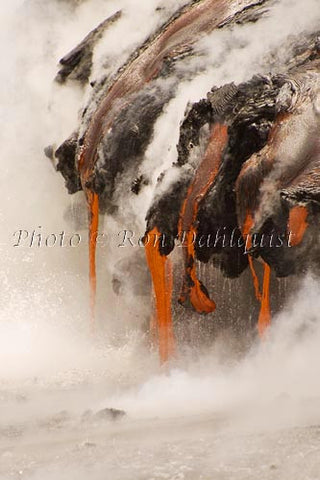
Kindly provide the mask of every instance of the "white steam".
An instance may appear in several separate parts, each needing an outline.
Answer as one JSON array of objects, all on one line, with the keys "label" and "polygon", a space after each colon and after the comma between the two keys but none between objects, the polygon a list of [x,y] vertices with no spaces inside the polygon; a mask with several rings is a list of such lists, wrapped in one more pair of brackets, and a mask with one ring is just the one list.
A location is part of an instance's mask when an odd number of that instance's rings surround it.
[{"label": "white steam", "polygon": [[[145,160],[140,169],[146,176],[152,180],[150,187],[145,189],[141,197],[133,200],[134,204],[133,209],[139,213],[139,223],[144,222],[144,217],[153,199],[154,191],[160,173],[169,169],[177,157],[176,148],[179,138],[179,128],[188,102],[193,103],[206,96],[213,86],[218,87],[230,82],[240,83],[249,80],[253,75],[258,74],[278,73],[284,71],[281,62],[285,59],[278,55],[274,56],[274,52],[293,36],[298,36],[306,32],[316,31],[319,24],[320,14],[317,0],[308,0],[302,3],[298,0],[283,0],[266,4],[266,9],[270,8],[267,14],[257,22],[241,25],[236,25],[231,28],[216,31],[199,41],[197,47],[199,55],[186,62],[181,64],[181,70],[187,72],[198,72],[193,79],[180,83],[176,94],[166,107],[163,114],[156,122],[154,137],[145,154]],[[176,179],[175,170],[167,172],[168,178],[166,182],[167,186]]]},{"label": "white steam", "polygon": [[[62,179],[41,152],[48,143],[62,141],[74,128],[84,93],[74,86],[59,88],[53,85],[57,61],[102,20],[122,7],[128,12],[121,31],[121,19],[103,40],[114,38],[106,55],[114,59],[118,35],[121,46],[121,60],[166,17],[177,7],[176,1],[166,2],[166,11],[149,20],[150,13],[161,1],[143,1],[141,7],[130,1],[43,2],[35,0],[28,2],[3,2],[0,35],[2,89],[0,93],[0,130],[2,150],[0,246],[1,250],[0,333],[0,479],[59,480],[66,478],[88,479],[189,480],[212,478],[245,479],[291,478],[318,479],[319,456],[316,434],[297,435],[294,430],[281,434],[280,428],[319,424],[319,372],[320,350],[319,285],[317,279],[307,278],[299,294],[276,319],[266,341],[256,345],[240,362],[231,355],[229,362],[221,361],[222,344],[215,343],[210,350],[181,354],[165,372],[159,367],[156,349],[151,349],[138,327],[146,319],[131,298],[125,302],[112,294],[107,268],[124,256],[115,239],[99,250],[99,295],[98,318],[103,335],[89,336],[86,232],[80,230],[83,240],[79,247],[46,247],[45,242],[48,235],[65,231],[67,239],[75,232],[74,227],[62,217],[66,208],[72,211],[73,199],[66,194]],[[212,86],[233,80],[242,81],[261,69],[271,48],[288,35],[313,26],[318,17],[318,2],[310,0],[304,2],[281,0],[263,22],[212,35],[209,44],[214,66],[190,82],[180,85],[177,93],[156,124],[154,139],[147,152],[144,167],[154,183],[137,204],[130,205],[142,225],[146,209],[151,200],[157,175],[174,160],[179,126],[187,102],[199,100]],[[84,424],[80,419],[84,410],[114,407],[127,410],[127,418],[118,424]],[[71,419],[68,423],[58,426],[47,417],[66,409]],[[14,231],[28,230],[28,237],[21,247],[14,247]],[[114,233],[119,226],[114,220],[107,219],[106,231]],[[41,247],[30,247],[32,231],[39,236]],[[281,476],[274,477],[270,466],[274,464]],[[277,436],[269,436],[265,437],[267,430],[278,431]],[[296,468],[302,466],[305,475],[298,476]],[[249,438],[242,432],[251,429]],[[96,50],[96,58],[105,52]],[[276,442],[277,454],[271,453]]]}]

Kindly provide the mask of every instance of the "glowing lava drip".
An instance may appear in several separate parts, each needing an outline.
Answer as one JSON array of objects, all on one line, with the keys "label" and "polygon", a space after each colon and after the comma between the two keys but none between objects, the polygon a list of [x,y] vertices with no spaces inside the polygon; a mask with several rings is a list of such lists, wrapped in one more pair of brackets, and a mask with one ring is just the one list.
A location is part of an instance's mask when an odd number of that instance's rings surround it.
[{"label": "glowing lava drip", "polygon": [[[260,337],[264,336],[266,330],[270,325],[271,321],[270,302],[270,276],[271,270],[269,265],[263,261],[264,266],[263,285],[262,294],[260,293],[259,282],[253,263],[253,260],[249,252],[248,257],[249,265],[253,280],[256,299],[261,302],[261,306],[258,321],[258,330]],[[276,157],[275,152],[279,144],[279,139],[281,136],[284,122],[291,118],[287,113],[279,114],[276,122],[269,135],[268,142],[264,149],[264,157],[260,153],[258,158],[261,166],[261,172],[264,170],[265,175],[271,171]],[[252,243],[252,238],[250,233],[254,224],[252,209],[248,209],[248,203],[253,201],[255,203],[263,177],[250,179],[254,186],[250,189],[255,192],[255,197],[251,198],[247,191],[243,189],[242,199],[243,205],[246,205],[246,215],[242,229],[242,233],[246,244],[246,249],[250,250]],[[239,177],[243,181],[243,175],[250,170],[250,166],[255,165],[258,157],[254,154],[250,161],[244,167]],[[294,215],[294,224],[296,223],[296,219]],[[257,205],[254,207],[257,209]],[[239,178],[238,183],[239,186]]]},{"label": "glowing lava drip", "polygon": [[161,237],[160,231],[156,227],[147,233],[147,238],[154,236],[155,241],[147,241],[145,245],[145,249],[147,261],[152,277],[156,306],[156,316],[158,328],[159,349],[160,359],[162,363],[166,362],[174,352],[174,338],[171,313],[171,304],[173,283],[171,262],[165,255],[161,255],[157,243],[156,239]]},{"label": "glowing lava drip", "polygon": [[261,306],[258,321],[258,330],[260,337],[263,337],[267,329],[270,325],[271,321],[270,302],[270,276],[271,270],[269,265],[265,261],[264,263],[263,289],[262,293]]},{"label": "glowing lava drip", "polygon": [[[258,321],[258,328],[259,336],[263,337],[267,328],[269,327],[271,322],[270,301],[270,276],[271,270],[269,265],[264,261],[264,266],[263,287],[262,294],[260,293],[259,282],[257,275],[255,271],[252,258],[250,254],[248,254],[248,259],[249,265],[253,280],[256,298],[261,302],[261,306]],[[250,236],[250,232],[253,225],[253,219],[252,215],[249,211],[246,216],[244,224],[242,230],[244,239],[246,243],[247,249],[250,249],[252,245],[252,237]]]},{"label": "glowing lava drip", "polygon": [[96,292],[96,242],[98,229],[99,217],[99,202],[98,195],[92,192],[88,192],[87,194],[89,210],[89,270],[90,292],[91,323],[94,327],[95,319]]},{"label": "glowing lava drip", "polygon": [[288,229],[291,239],[291,246],[296,246],[300,244],[303,238],[305,232],[308,226],[308,224],[306,221],[308,214],[308,209],[304,206],[297,205],[290,209],[289,216],[288,225]]},{"label": "glowing lava drip", "polygon": [[96,245],[99,222],[99,199],[98,194],[87,188],[86,184],[91,170],[87,168],[84,168],[84,163],[83,158],[84,152],[80,152],[79,168],[82,186],[86,196],[88,211],[89,235],[89,272],[90,294],[90,315],[92,331],[94,330],[95,320],[96,292]]},{"label": "glowing lava drip", "polygon": [[[215,310],[215,304],[209,297],[204,287],[197,277],[195,263],[194,236],[197,232],[195,224],[200,203],[215,180],[219,169],[223,152],[228,140],[227,125],[215,124],[212,128],[208,146],[202,162],[198,168],[192,184],[189,189],[181,211],[178,228],[179,234],[186,234],[185,239],[187,243],[185,254],[185,277],[180,302],[186,302],[187,297],[195,310],[200,313],[209,313]],[[166,255],[161,255],[157,242],[150,242],[150,235],[157,239],[161,239],[161,232],[155,227],[147,233],[148,240],[145,245],[146,256],[152,279],[156,303],[156,315],[158,327],[160,358],[165,363],[174,352],[174,340],[171,311],[172,289],[173,285],[171,264]]]},{"label": "glowing lava drip", "polygon": [[197,233],[196,222],[199,205],[213,183],[218,173],[219,167],[221,163],[222,154],[228,140],[227,125],[214,124],[212,128],[208,146],[203,159],[198,168],[193,181],[188,190],[187,196],[182,206],[178,230],[181,237],[185,236],[186,246],[184,250],[185,264],[185,275],[182,290],[179,301],[183,304],[189,299],[192,306],[199,313],[209,313],[214,311],[216,307],[215,303],[209,297],[205,288],[197,277],[195,259],[195,249],[194,244]]}]

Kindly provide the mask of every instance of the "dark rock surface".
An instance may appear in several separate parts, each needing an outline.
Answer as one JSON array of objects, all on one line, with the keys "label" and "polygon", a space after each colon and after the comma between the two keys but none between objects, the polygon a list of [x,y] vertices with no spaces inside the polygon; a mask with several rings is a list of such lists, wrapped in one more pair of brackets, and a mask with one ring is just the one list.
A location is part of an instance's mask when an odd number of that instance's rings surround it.
[{"label": "dark rock surface", "polygon": [[56,81],[59,83],[63,83],[69,80],[79,81],[82,85],[88,81],[91,73],[93,52],[94,47],[101,38],[106,29],[121,17],[121,12],[119,11],[105,20],[87,35],[78,45],[62,58],[59,60],[61,67],[56,77]]},{"label": "dark rock surface", "polygon": [[[110,82],[107,78],[104,83],[95,85],[90,102],[99,104],[96,112],[92,114],[92,108],[84,108],[80,129],[86,132],[78,138],[71,171],[71,158],[68,139],[66,148],[62,145],[58,148],[59,170],[65,178],[69,193],[76,191],[74,181],[78,174],[80,154],[88,151],[86,163],[90,164],[90,175],[86,175],[85,187],[99,194],[101,211],[108,211],[112,202],[115,189],[115,182],[121,182],[123,169],[131,166],[137,169],[142,160],[144,152],[152,136],[154,123],[161,113],[164,105],[174,96],[182,74],[177,71],[176,67],[194,54],[193,45],[195,38],[188,25],[181,28],[181,42],[176,34],[173,44],[159,53],[157,44],[161,45],[169,30],[184,17],[188,20],[194,7],[207,13],[192,20],[199,23],[199,37],[216,28],[227,28],[250,17],[249,12],[263,13],[262,7],[268,0],[253,1],[244,0],[240,7],[236,2],[229,4],[221,0],[213,12],[211,6],[212,0],[196,0],[180,10],[139,48],[130,57],[127,62],[117,73]],[[70,76],[86,81],[91,65],[92,48],[104,29],[117,20],[116,16],[104,22],[86,37],[84,41],[61,60],[64,66],[57,76],[62,80]],[[195,72],[191,69],[185,68],[183,72],[183,79],[192,78]],[[103,122],[100,118],[104,101],[111,104],[104,114]],[[136,81],[131,85],[130,74],[135,66]],[[98,133],[97,129],[110,123],[113,127]],[[91,129],[96,129],[96,133],[89,133]],[[153,51],[158,52],[153,59]],[[88,135],[92,137],[89,142]],[[150,52],[151,57],[147,61]],[[207,5],[206,9],[201,7]]]},{"label": "dark rock surface", "polygon": [[94,413],[92,410],[87,410],[82,414],[81,418],[82,422],[105,421],[114,421],[119,420],[125,416],[126,416],[126,412],[123,410],[112,408],[104,408]]},{"label": "dark rock surface", "polygon": [[[216,175],[202,195],[192,225],[196,231],[195,256],[198,268],[216,266],[223,276],[237,280],[254,257],[272,267],[272,280],[320,268],[319,216],[320,210],[320,145],[319,141],[320,113],[320,54],[319,31],[290,37],[264,61],[278,67],[271,74],[257,75],[242,84],[230,83],[218,88],[214,85],[206,97],[187,107],[181,126],[176,159],[171,167],[160,175],[146,219],[146,232],[157,229],[163,237],[158,246],[161,255],[169,256],[177,243],[182,208],[209,145],[213,128],[218,125],[226,126],[227,136]],[[195,55],[193,30],[188,22],[203,36],[215,29],[232,29],[238,23],[258,22],[272,2],[262,1],[239,3],[219,1],[215,15],[210,7],[211,0],[196,0],[180,10],[129,57],[127,61],[113,77],[94,85],[90,102],[84,109],[76,133],[72,134],[56,151],[57,167],[65,179],[69,194],[82,190],[98,194],[100,213],[119,214],[119,191],[121,185],[125,203],[132,196],[139,196],[150,182],[147,174],[139,170],[153,136],[155,123],[168,103],[176,94],[180,80],[191,80],[195,76],[190,60]],[[62,60],[63,68],[59,73],[61,82],[68,78],[87,82],[91,66],[92,49],[104,28],[119,18],[120,12],[89,34],[84,41]],[[294,221],[290,218],[296,207],[306,214],[306,229],[293,246],[287,243]],[[255,241],[248,248],[244,231],[248,216],[253,217],[249,230]],[[113,288],[117,294],[121,293],[121,271],[113,277]],[[176,25],[180,25],[170,44],[166,36]],[[227,307],[222,296],[218,301],[224,305],[220,315],[224,319]],[[274,288],[280,292],[277,304],[281,304],[282,285],[278,284]],[[201,280],[213,282],[207,270]],[[127,264],[119,262],[119,268],[125,270]],[[270,244],[275,237],[280,245]],[[236,315],[245,316],[246,312],[241,310]],[[222,290],[222,276],[217,281]],[[198,7],[200,15],[192,17]],[[181,21],[187,22],[181,30]],[[259,270],[260,281],[264,274]],[[176,275],[182,276],[181,268]]]},{"label": "dark rock surface", "polygon": [[[296,110],[299,122],[299,111],[310,103],[309,110],[317,108],[311,105],[317,101],[317,90],[319,83],[319,66],[317,40],[317,34],[296,46],[298,67],[294,64],[286,74],[254,77],[251,81],[236,86],[232,84],[213,90],[206,98],[193,105],[181,126],[177,163],[173,168],[181,168],[188,163],[190,168],[181,174],[178,181],[169,188],[150,208],[147,218],[147,229],[151,230],[155,226],[168,238],[175,237],[181,209],[188,187],[198,168],[190,159],[192,150],[199,144],[201,130],[205,124],[210,126],[217,122],[228,124],[228,144],[224,152],[218,175],[202,202],[197,216],[198,236],[206,239],[211,234],[215,238],[221,237],[220,242],[203,245],[195,242],[197,258],[204,263],[212,259],[228,277],[238,276],[247,265],[247,257],[238,242],[241,237],[239,227],[243,224],[247,211],[256,211],[260,203],[260,187],[263,180],[274,173],[276,164],[269,157],[264,161],[259,161],[272,145],[272,132],[281,116],[294,117]],[[262,235],[268,240],[288,233],[287,228],[289,209],[301,202],[308,207],[310,228],[303,245],[298,248],[257,247],[251,253],[256,257],[260,256],[271,265],[279,276],[286,276],[319,264],[316,230],[312,226],[318,223],[319,140],[315,130],[319,127],[318,113],[315,112],[305,139],[306,149],[296,153],[281,170],[281,188],[274,194],[278,199],[278,208],[270,204],[271,215],[267,215],[254,230],[260,243]],[[159,246],[161,253],[168,255],[174,246],[172,242],[164,247]],[[242,173],[242,168],[251,159],[253,167]],[[307,125],[299,124],[295,125],[297,135]],[[231,240],[236,244],[234,248],[230,248]],[[221,244],[224,233],[225,245]]]},{"label": "dark rock surface", "polygon": [[94,416],[96,419],[103,420],[117,420],[125,416],[126,415],[125,411],[113,408],[104,408],[96,413]]}]

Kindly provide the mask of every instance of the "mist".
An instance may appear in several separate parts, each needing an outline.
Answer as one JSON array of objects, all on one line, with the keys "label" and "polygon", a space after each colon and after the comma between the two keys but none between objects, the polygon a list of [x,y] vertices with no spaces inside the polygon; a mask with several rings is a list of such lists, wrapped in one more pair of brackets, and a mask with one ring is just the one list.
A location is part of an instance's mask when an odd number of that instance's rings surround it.
[{"label": "mist", "polygon": [[[130,0],[69,2],[65,1],[16,0],[2,6],[0,37],[2,88],[0,92],[0,110],[2,157],[1,191],[2,195],[0,238],[1,255],[0,336],[0,479],[59,480],[74,478],[79,479],[146,480],[291,478],[314,479],[318,476],[320,457],[318,442],[320,417],[318,367],[320,360],[319,281],[308,273],[302,281],[298,293],[288,297],[285,309],[277,315],[265,340],[255,342],[247,352],[239,357],[220,337],[210,347],[182,349],[166,368],[159,365],[157,350],[150,340],[144,327],[148,323],[151,310],[150,295],[136,297],[133,288],[135,281],[128,280],[127,297],[117,297],[112,289],[111,276],[118,261],[137,254],[137,249],[119,249],[118,232],[124,228],[142,230],[147,209],[158,192],[157,179],[161,171],[168,170],[164,189],[177,178],[174,167],[180,125],[187,104],[204,97],[213,85],[245,81],[255,74],[273,71],[271,50],[289,36],[310,30],[320,21],[317,0],[280,0],[261,22],[214,33],[197,44],[199,55],[190,60],[198,75],[180,85],[157,122],[141,168],[152,180],[142,195],[121,205],[125,225],[117,219],[107,217],[102,227],[108,241],[98,248],[98,277],[97,331],[92,335],[89,323],[87,228],[82,191],[71,197],[66,192],[62,178],[42,151],[49,144],[58,145],[76,126],[79,113],[90,97],[91,90],[74,85],[59,86],[53,83],[59,59],[105,18],[121,9],[124,16],[105,35],[94,51],[94,78],[115,71],[144,40],[187,1],[170,1],[155,15],[151,14],[164,3],[159,0],[144,2],[139,7]],[[93,415],[105,408],[117,408],[127,413],[119,422],[98,421]],[[66,236],[64,246],[48,246],[48,236],[62,233]],[[28,234],[22,244],[15,247],[19,230]],[[79,245],[69,243],[72,235],[80,235]],[[89,409],[93,416],[87,421],[83,415]]]}]

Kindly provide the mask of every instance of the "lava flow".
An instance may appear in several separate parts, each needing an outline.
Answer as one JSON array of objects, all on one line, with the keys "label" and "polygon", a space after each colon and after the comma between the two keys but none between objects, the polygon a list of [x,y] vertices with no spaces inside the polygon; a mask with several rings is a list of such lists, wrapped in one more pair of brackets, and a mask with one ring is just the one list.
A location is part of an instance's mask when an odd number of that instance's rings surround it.
[{"label": "lava flow", "polygon": [[271,322],[270,303],[270,276],[271,270],[268,264],[264,262],[263,288],[261,302],[261,307],[258,320],[258,330],[260,337],[263,337],[267,328],[268,328]]},{"label": "lava flow", "polygon": [[228,140],[227,125],[214,124],[211,131],[208,147],[202,160],[195,174],[194,179],[188,190],[187,195],[182,207],[179,224],[179,234],[181,237],[185,234],[186,246],[184,250],[185,264],[185,277],[183,283],[182,291],[179,302],[184,303],[189,299],[195,310],[199,313],[209,313],[214,311],[216,307],[214,302],[209,297],[205,288],[197,277],[195,261],[195,249],[194,245],[197,235],[196,221],[199,205],[213,183],[217,175],[221,161],[222,154]]},{"label": "lava flow", "polygon": [[[104,137],[121,111],[132,101],[127,98],[142,89],[146,84],[160,76],[163,63],[171,57],[188,52],[193,44],[198,40],[197,36],[209,32],[231,15],[237,12],[238,6],[222,0],[203,0],[190,5],[168,24],[167,28],[161,30],[132,61],[128,63],[108,89],[106,94],[91,118],[82,140],[78,155],[78,167],[82,188],[86,194],[89,214],[90,230],[89,237],[90,251],[89,255],[90,261],[91,311],[94,312],[95,292],[96,288],[95,257],[96,246],[93,237],[93,230],[98,228],[98,199],[94,184],[94,172],[98,156],[98,147]],[[243,8],[249,5],[250,1],[243,1]]]},{"label": "lava flow", "polygon": [[[217,330],[214,322],[223,326],[226,317],[225,298],[220,296],[218,309],[197,275],[197,261],[207,265],[201,272],[201,281],[216,289],[215,296],[225,295],[225,288],[220,288],[213,271],[231,279],[238,279],[249,265],[253,281],[255,296],[260,304],[258,331],[262,337],[270,323],[270,285],[271,273],[280,278],[297,275],[319,267],[319,248],[315,233],[319,220],[319,116],[318,99],[320,71],[319,51],[319,33],[315,30],[284,37],[284,42],[273,48],[268,59],[276,62],[271,68],[266,64],[264,70],[275,72],[270,74],[253,73],[251,79],[238,84],[231,82],[220,86],[210,85],[206,97],[187,107],[185,118],[181,120],[177,155],[170,167],[164,158],[156,182],[154,173],[159,167],[159,149],[155,154],[153,136],[158,149],[157,131],[154,126],[157,119],[171,113],[163,107],[176,96],[179,100],[178,87],[191,84],[199,74],[211,79],[209,74],[225,66],[205,52],[197,41],[214,30],[213,50],[221,28],[228,35],[245,24],[255,25],[269,8],[271,13],[275,3],[265,0],[194,0],[177,12],[128,57],[126,62],[118,71],[93,80],[92,96],[81,117],[80,124],[73,134],[56,150],[57,168],[64,176],[69,193],[85,191],[89,216],[89,240],[91,316],[94,320],[96,289],[96,239],[100,214],[111,214],[119,224],[128,206],[137,225],[146,220],[147,240],[145,244],[146,278],[141,278],[142,291],[148,291],[150,269],[155,301],[155,316],[161,361],[166,362],[175,351],[172,302],[178,301],[186,307],[192,306],[188,320],[215,311],[206,324],[212,323],[212,332]],[[168,257],[174,248],[176,237],[183,239],[183,275],[180,296],[176,298],[171,261]],[[100,35],[96,34],[74,51],[78,56],[66,56],[68,71],[73,67],[83,48],[87,48],[85,57],[93,61],[90,49]],[[241,293],[239,318],[234,322],[235,331],[246,321],[242,306],[251,294],[253,305],[257,302],[247,286]],[[263,281],[259,279],[255,270],[256,260],[263,264]],[[283,302],[271,300],[274,313],[281,308]],[[168,239],[165,245],[150,241],[151,237]],[[162,151],[173,151],[170,144],[163,142]],[[202,68],[191,56],[201,56]],[[125,289],[118,288],[116,294],[122,295]],[[202,245],[197,237],[208,239]],[[113,29],[114,21],[104,24]],[[136,205],[147,205],[137,212]],[[186,103],[191,99],[189,92],[185,98]],[[290,245],[283,240],[289,236]],[[154,163],[150,169],[152,154]]]},{"label": "lava flow", "polygon": [[291,239],[291,246],[296,246],[300,244],[304,236],[306,230],[308,226],[308,224],[306,220],[308,215],[308,209],[304,206],[296,205],[295,207],[291,208],[289,214],[288,227],[288,231],[290,235]]},{"label": "lava flow", "polygon": [[[248,255],[249,266],[253,280],[255,293],[257,300],[261,302],[260,312],[258,319],[258,330],[260,337],[264,336],[266,330],[271,323],[270,302],[270,266],[264,261],[263,289],[261,295],[259,285],[259,280],[254,268],[252,255],[251,257],[250,252]],[[246,248],[250,249],[252,245],[252,235],[249,235],[253,225],[253,218],[251,213],[247,213],[242,231],[246,244]]]},{"label": "lava flow", "polygon": [[156,309],[156,316],[158,328],[159,349],[160,359],[162,363],[166,362],[174,352],[174,339],[171,312],[171,305],[173,282],[171,261],[165,255],[161,255],[158,246],[157,241],[162,235],[156,227],[148,233],[145,245],[145,249],[147,261],[151,273],[155,297]]},{"label": "lava flow", "polygon": [[96,292],[96,246],[99,223],[99,198],[98,194],[89,189],[86,185],[91,172],[89,169],[84,167],[83,162],[83,151],[80,157],[79,168],[81,172],[81,183],[86,196],[88,212],[89,234],[89,272],[90,294],[90,301],[91,323],[92,329],[94,328],[95,320]]},{"label": "lava flow", "polygon": [[92,327],[94,327],[95,317],[96,291],[96,247],[97,235],[99,223],[99,199],[97,194],[90,191],[87,192],[87,197],[89,212],[89,267],[90,289],[90,296],[91,318]]}]

